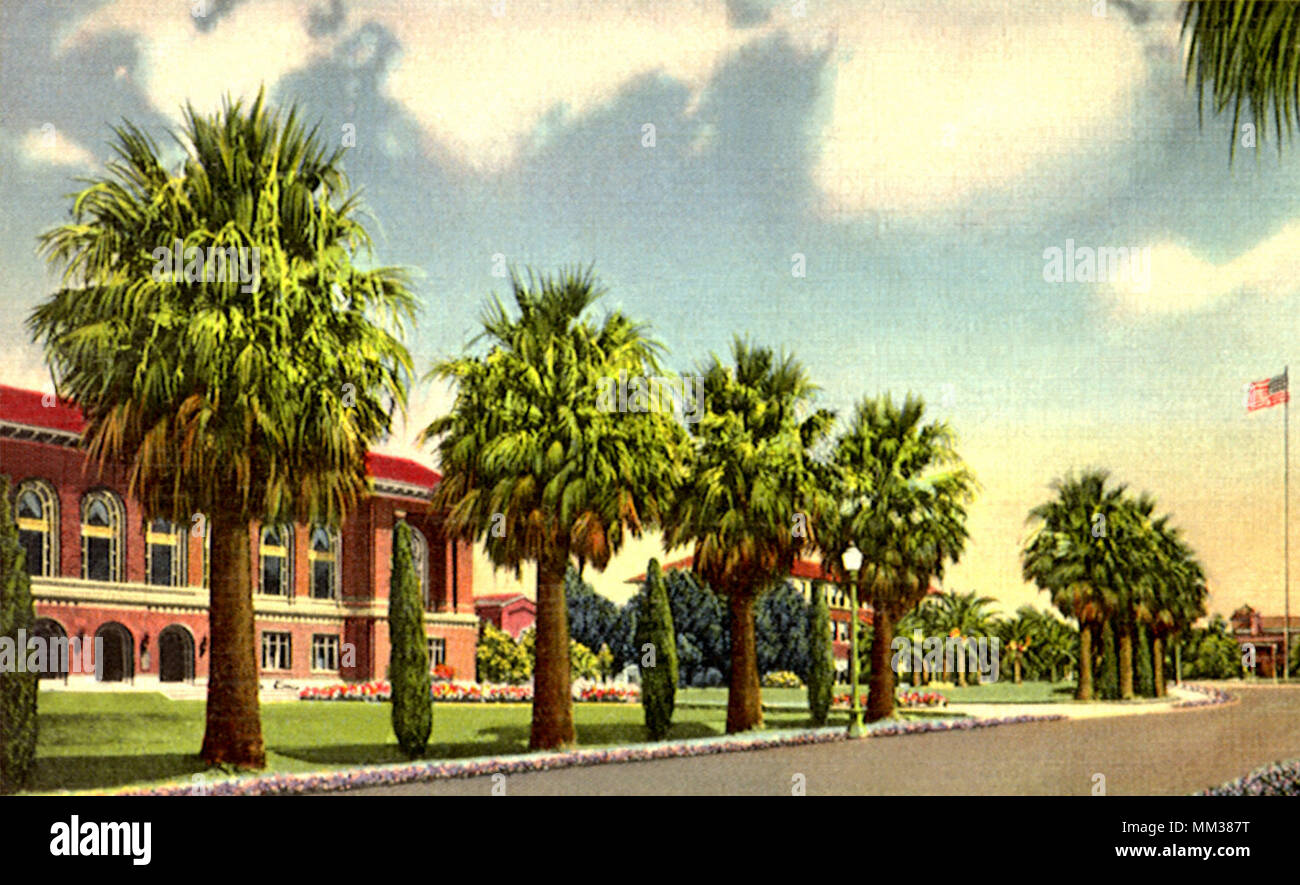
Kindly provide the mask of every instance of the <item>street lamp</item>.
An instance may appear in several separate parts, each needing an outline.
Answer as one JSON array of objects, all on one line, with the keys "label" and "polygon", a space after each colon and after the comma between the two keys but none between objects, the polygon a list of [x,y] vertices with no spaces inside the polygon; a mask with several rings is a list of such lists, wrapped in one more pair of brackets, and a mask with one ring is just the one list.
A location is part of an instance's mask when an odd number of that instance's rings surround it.
[{"label": "street lamp", "polygon": [[851,717],[848,729],[849,738],[862,738],[864,733],[859,691],[859,661],[858,642],[859,628],[858,577],[863,558],[861,551],[855,546],[851,545],[842,555],[842,563],[849,575],[851,599],[850,642]]}]

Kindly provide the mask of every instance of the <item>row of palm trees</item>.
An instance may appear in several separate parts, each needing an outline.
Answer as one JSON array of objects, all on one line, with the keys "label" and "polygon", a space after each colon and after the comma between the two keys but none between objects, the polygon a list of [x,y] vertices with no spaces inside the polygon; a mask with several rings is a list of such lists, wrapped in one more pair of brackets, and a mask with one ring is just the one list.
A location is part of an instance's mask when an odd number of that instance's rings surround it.
[{"label": "row of palm trees", "polygon": [[[267,109],[260,94],[251,106],[229,102],[211,118],[188,110],[176,139],[188,152],[178,169],[165,168],[156,143],[129,123],[115,130],[117,160],[73,198],[72,219],[42,236],[43,255],[62,275],[61,287],[33,312],[28,325],[45,352],[59,391],[83,409],[85,449],[100,462],[125,464],[132,493],[152,517],[188,523],[193,513],[206,513],[211,534],[210,679],[202,757],[208,762],[263,767],[247,526],[254,520],[342,521],[367,488],[365,453],[383,439],[407,401],[412,362],[404,342],[415,304],[402,270],[371,266],[359,204],[341,169],[341,151],[328,151],[296,115]],[[685,426],[667,411],[608,411],[597,404],[604,379],[663,376],[661,347],[641,325],[616,310],[596,321],[590,312],[603,291],[589,268],[511,277],[512,305],[490,300],[472,353],[437,363],[432,376],[455,383],[454,407],[424,430],[422,439],[436,448],[444,476],[432,503],[449,537],[481,543],[494,564],[520,573],[525,562],[537,566],[537,619],[532,748],[562,747],[574,742],[564,578],[568,566],[604,568],[627,540],[657,528],[667,549],[691,546],[697,573],[729,601],[732,641],[727,731],[743,731],[762,723],[754,634],[754,602],[789,572],[796,557],[816,552],[843,582],[842,554],[854,545],[865,554],[858,594],[876,610],[868,718],[890,716],[894,695],[890,650],[895,622],[918,604],[964,548],[966,510],[977,488],[946,423],[927,420],[919,397],[864,399],[832,438],[836,415],[813,404],[817,389],[796,359],[737,339],[727,360],[714,355],[697,367],[704,391],[698,419]],[[1074,546],[1074,504],[1042,511],[1048,525],[1026,554],[1026,575],[1051,590],[1061,612],[1089,626],[1123,611],[1148,620],[1159,641],[1184,620],[1163,585],[1100,578],[1119,569],[1118,549]],[[180,239],[188,252],[218,247],[260,250],[260,287],[195,274],[181,281],[153,276],[155,249]]]},{"label": "row of palm trees", "polygon": [[1109,624],[1118,638],[1119,693],[1125,699],[1134,697],[1134,644],[1138,635],[1150,635],[1156,694],[1165,695],[1165,645],[1206,613],[1207,588],[1204,569],[1168,515],[1155,516],[1155,502],[1148,494],[1132,495],[1123,484],[1114,483],[1105,470],[1089,470],[1054,481],[1054,497],[1030,511],[1033,529],[1022,552],[1023,576],[1049,594],[1058,611],[1079,624],[1079,676],[1076,698],[1087,700],[1095,697],[1093,675],[1103,624]]}]

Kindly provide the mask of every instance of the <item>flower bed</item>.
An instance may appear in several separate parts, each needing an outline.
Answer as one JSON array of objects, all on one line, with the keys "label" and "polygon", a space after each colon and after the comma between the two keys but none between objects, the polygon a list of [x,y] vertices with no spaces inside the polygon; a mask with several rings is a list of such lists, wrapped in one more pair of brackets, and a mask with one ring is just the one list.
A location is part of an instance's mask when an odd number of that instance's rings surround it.
[{"label": "flower bed", "polygon": [[[837,742],[847,739],[843,726],[783,732],[757,733],[600,749],[401,764],[316,773],[253,776],[218,782],[206,787],[203,795],[275,795],[329,792],[368,787],[503,774],[514,774],[611,763],[701,756],[791,746]],[[1010,724],[1064,719],[1061,714],[1016,716],[999,719],[955,719],[878,723],[869,727],[867,737],[884,737],[952,730],[966,730]],[[196,794],[191,784],[176,784],[153,788],[118,790],[113,795],[182,796]]]},{"label": "flower bed", "polygon": [[1196,795],[1209,796],[1300,796],[1300,760],[1293,759],[1268,765],[1257,769],[1245,776],[1213,788],[1209,788]]},{"label": "flower bed", "polygon": [[[430,689],[434,702],[483,703],[531,703],[533,696],[532,685],[500,685],[435,681]],[[391,685],[385,679],[371,682],[307,687],[300,690],[298,699],[305,701],[353,701],[383,703],[391,701]],[[640,703],[639,689],[629,686],[604,686],[580,681],[573,686],[574,701],[600,703]]]},{"label": "flower bed", "polygon": [[[900,708],[933,707],[947,707],[947,700],[945,696],[936,692],[922,692],[907,691],[898,693],[895,698],[895,705]],[[847,707],[850,703],[850,694],[836,695],[833,700],[833,706]],[[860,697],[860,702],[863,707],[867,705],[868,693],[863,693]]]}]

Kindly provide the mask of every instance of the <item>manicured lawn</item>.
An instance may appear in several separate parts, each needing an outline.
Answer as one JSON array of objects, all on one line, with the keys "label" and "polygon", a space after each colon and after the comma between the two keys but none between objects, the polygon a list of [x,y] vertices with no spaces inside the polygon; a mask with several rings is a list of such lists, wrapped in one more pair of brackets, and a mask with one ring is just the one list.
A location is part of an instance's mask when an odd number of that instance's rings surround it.
[{"label": "manicured lawn", "polygon": [[[206,769],[197,756],[204,730],[203,701],[171,701],[156,693],[42,692],[39,699],[40,731],[34,791],[93,789],[185,779]],[[405,761],[392,736],[389,705],[352,702],[288,702],[262,705],[262,721],[270,771],[308,771]],[[526,753],[531,711],[530,705],[438,704],[434,711],[434,732],[425,758],[433,759]],[[591,747],[643,742],[647,739],[640,704],[576,704],[574,716],[580,746]],[[676,713],[670,739],[716,736],[725,732],[725,707],[680,710]],[[809,727],[806,711],[766,712],[765,723],[770,730]]]}]

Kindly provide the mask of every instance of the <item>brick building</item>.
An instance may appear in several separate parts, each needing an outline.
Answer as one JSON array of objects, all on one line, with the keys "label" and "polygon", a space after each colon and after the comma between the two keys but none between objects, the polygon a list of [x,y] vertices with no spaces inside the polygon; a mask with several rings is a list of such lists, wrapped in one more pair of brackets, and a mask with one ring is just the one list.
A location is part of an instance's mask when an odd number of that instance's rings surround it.
[{"label": "brick building", "polygon": [[536,625],[536,606],[534,601],[520,593],[500,593],[477,597],[475,601],[475,612],[481,620],[488,621],[509,634],[513,639],[518,640],[523,631]]},{"label": "brick building", "polygon": [[[208,551],[202,514],[194,514],[193,525],[176,525],[149,518],[127,494],[124,468],[98,469],[77,447],[82,424],[80,411],[41,393],[0,386],[0,472],[12,480],[14,511],[31,576],[39,635],[82,640],[87,648],[102,637],[105,657],[98,674],[105,680],[132,680],[137,676],[173,681],[205,680],[208,670]],[[384,677],[390,650],[387,621],[393,530],[401,512],[414,530],[416,563],[426,603],[426,627],[432,663],[450,665],[457,678],[473,678],[477,628],[472,587],[472,549],[446,540],[427,504],[440,475],[410,460],[372,453],[366,458],[374,489],[337,529],[322,525],[250,525],[249,539],[259,661],[265,679],[367,680]]]}]

